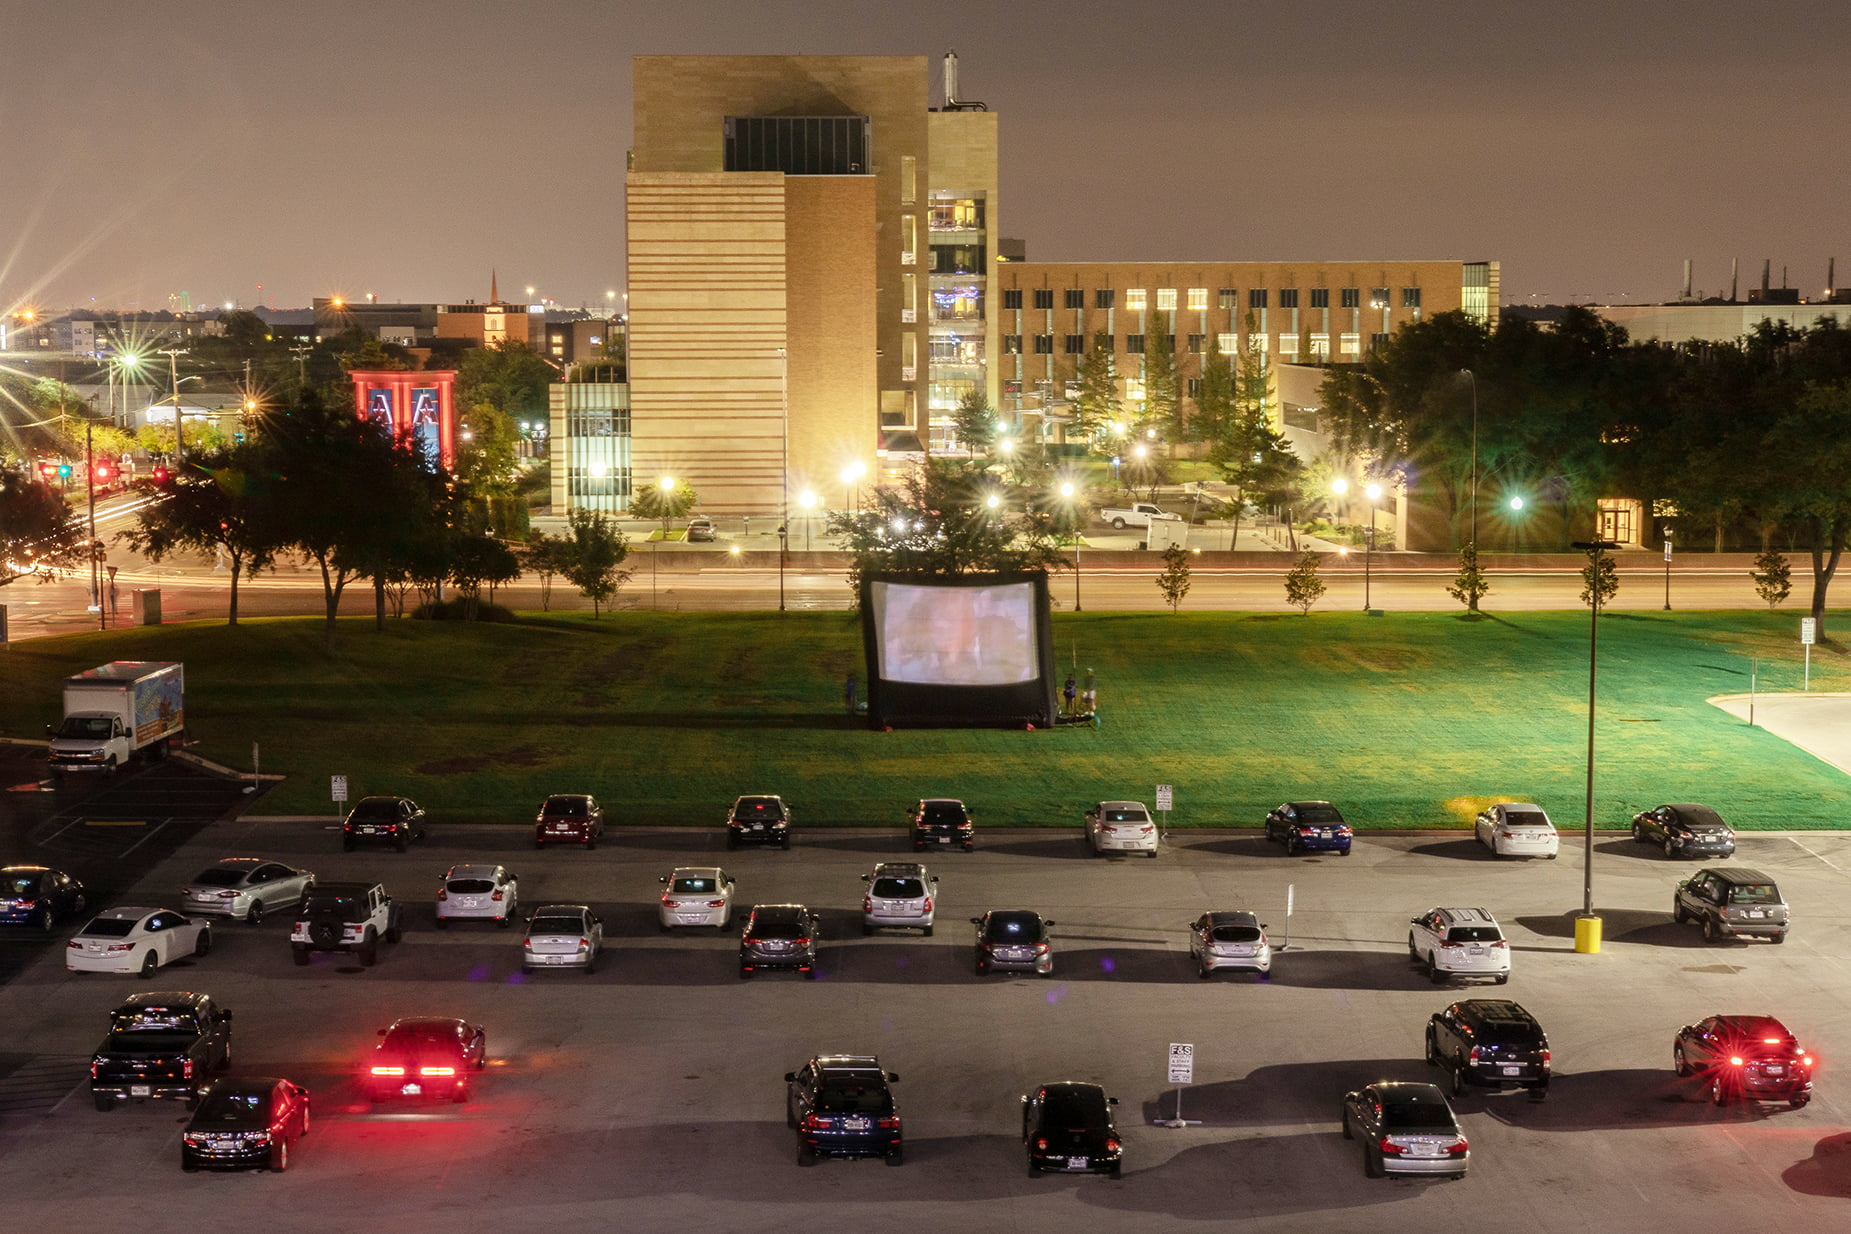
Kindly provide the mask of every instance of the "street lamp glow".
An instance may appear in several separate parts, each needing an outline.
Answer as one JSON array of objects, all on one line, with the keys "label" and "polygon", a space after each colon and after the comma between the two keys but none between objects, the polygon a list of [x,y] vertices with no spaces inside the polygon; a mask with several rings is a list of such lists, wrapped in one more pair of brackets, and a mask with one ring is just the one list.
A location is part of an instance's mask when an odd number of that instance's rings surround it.
[{"label": "street lamp glow", "polygon": [[1331,489],[1336,495],[1341,496],[1348,492],[1349,487],[1349,483],[1346,478],[1340,476],[1333,479],[1331,483]]},{"label": "street lamp glow", "polygon": [[1381,485],[1372,483],[1368,485],[1365,491],[1366,496],[1372,503],[1381,497],[1383,491]]},{"label": "street lamp glow", "polygon": [[1520,496],[1512,496],[1509,501],[1509,508],[1513,511],[1521,511],[1524,505],[1524,499]]},{"label": "street lamp glow", "polygon": [[657,486],[664,495],[672,493],[676,486],[676,480],[671,476],[664,476],[659,478]]},{"label": "street lamp glow", "polygon": [[1071,498],[1074,494],[1074,485],[1070,482],[1063,482],[1060,487],[1060,493],[1063,498]]},{"label": "street lamp glow", "polygon": [[1133,452],[1136,457],[1141,460],[1147,457],[1148,452],[1146,446],[1140,442],[1135,448]]},{"label": "street lamp glow", "polygon": [[993,493],[987,496],[985,500],[985,504],[989,509],[993,510],[999,507],[1001,503],[1000,497]]},{"label": "street lamp glow", "polygon": [[1013,438],[1005,436],[999,439],[998,448],[1001,453],[1006,455],[1012,452],[1015,444]]},{"label": "street lamp glow", "polygon": [[851,484],[859,480],[865,473],[865,468],[863,464],[857,461],[845,467],[841,474],[842,482]]},{"label": "street lamp glow", "polygon": [[801,493],[799,500],[801,504],[807,509],[814,509],[818,503],[819,499],[816,493],[810,490],[806,490]]}]

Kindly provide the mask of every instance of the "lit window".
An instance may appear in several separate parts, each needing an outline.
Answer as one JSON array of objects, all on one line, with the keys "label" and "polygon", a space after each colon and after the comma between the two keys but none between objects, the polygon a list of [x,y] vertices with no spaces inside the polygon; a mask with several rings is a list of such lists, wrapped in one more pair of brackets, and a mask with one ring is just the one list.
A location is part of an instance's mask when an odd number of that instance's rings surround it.
[{"label": "lit window", "polygon": [[902,155],[900,162],[900,199],[903,204],[912,204],[915,199],[915,187],[917,171],[917,158],[912,155]]},{"label": "lit window", "polygon": [[1177,291],[1173,288],[1158,289],[1156,306],[1159,311],[1172,312],[1176,310],[1177,304]]},{"label": "lit window", "polygon": [[1328,359],[1330,352],[1330,335],[1323,333],[1314,333],[1310,335],[1309,352],[1313,357],[1321,359]]},{"label": "lit window", "polygon": [[1218,348],[1224,355],[1233,353],[1239,349],[1238,335],[1234,333],[1219,333],[1216,337]]},{"label": "lit window", "polygon": [[1342,333],[1340,337],[1340,346],[1342,354],[1346,356],[1359,356],[1361,352],[1361,343],[1360,334],[1354,333]]},{"label": "lit window", "polygon": [[1138,288],[1127,288],[1126,293],[1126,310],[1133,312],[1141,312],[1147,308],[1147,294],[1146,289]]},{"label": "lit window", "polygon": [[1208,288],[1189,288],[1187,296],[1187,306],[1190,311],[1206,311],[1208,307]]},{"label": "lit window", "polygon": [[1290,357],[1297,354],[1299,347],[1299,335],[1292,333],[1280,333],[1279,338],[1279,351],[1283,356]]}]

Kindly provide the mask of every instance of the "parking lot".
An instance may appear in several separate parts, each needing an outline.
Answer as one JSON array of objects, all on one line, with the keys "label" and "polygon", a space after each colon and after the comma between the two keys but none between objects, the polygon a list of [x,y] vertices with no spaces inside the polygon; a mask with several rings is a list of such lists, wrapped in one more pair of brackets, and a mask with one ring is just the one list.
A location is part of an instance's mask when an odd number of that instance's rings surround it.
[{"label": "parking lot", "polygon": [[[1674,881],[1696,869],[1610,834],[1596,840],[1596,901],[1605,914],[1606,948],[1595,957],[1571,950],[1582,880],[1578,838],[1558,861],[1493,861],[1460,836],[1359,837],[1353,856],[1288,859],[1253,833],[1183,833],[1156,858],[1090,858],[1072,832],[980,832],[977,852],[925,854],[940,881],[935,936],[860,934],[860,879],[875,861],[911,859],[898,830],[801,833],[792,851],[724,852],[719,831],[613,831],[596,851],[534,851],[525,828],[442,828],[410,852],[344,852],[324,821],[212,822],[130,893],[134,901],[170,905],[181,882],[219,855],[255,853],[314,869],[322,881],[378,878],[408,906],[406,938],[369,970],[337,953],[294,967],[284,919],[218,926],[214,952],[143,979],[68,975],[54,953],[0,989],[9,1052],[0,1057],[0,1170],[14,1220],[104,1229],[133,1207],[139,1229],[360,1227],[409,1231],[470,1228],[477,1204],[511,1227],[788,1231],[803,1222],[836,1228],[1372,1230],[1463,1222],[1510,1230],[1683,1229],[1699,1210],[1706,1228],[1828,1228],[1843,1222],[1851,1190],[1851,1110],[1834,1064],[1851,1053],[1846,987],[1851,845],[1844,837],[1744,835],[1738,859],[1778,878],[1796,921],[1790,942],[1708,945],[1667,913]],[[88,1101],[86,1062],[117,1000],[145,988],[203,988],[235,1011],[235,1071],[289,1076],[314,1090],[315,1122],[286,1175],[184,1175],[178,1165],[181,1105],[155,1102],[98,1114]],[[1548,1102],[1474,1092],[1457,1104],[1472,1147],[1471,1175],[1462,1181],[1365,1180],[1359,1151],[1337,1129],[1345,1089],[1379,1078],[1438,1079],[1420,1060],[1426,1017],[1472,993],[1521,1000],[1550,1031],[1556,1078]],[[783,1074],[817,1051],[872,1052],[899,1075],[907,1164],[835,1160],[801,1171],[783,1116]],[[1677,1027],[1717,1011],[1780,1016],[1820,1058],[1817,1099],[1805,1110],[1712,1108],[1668,1064]],[[737,977],[733,933],[658,934],[655,879],[677,864],[722,864],[737,877],[741,902],[803,901],[823,915],[820,975]],[[520,931],[459,923],[437,932],[431,900],[441,871],[462,859],[501,861],[520,876],[521,905],[588,900],[605,916],[608,949],[597,972],[520,974]],[[491,1063],[470,1104],[371,1110],[352,1079],[380,1028],[400,1014],[457,1014],[485,1024]],[[1050,1079],[1098,1080],[1117,1096],[1127,1158],[1123,1180],[1024,1176],[1017,1095]],[[1500,919],[1515,951],[1509,986],[1435,987],[1406,962],[1407,918],[1438,904],[1484,905]],[[1184,925],[1201,910],[1251,906],[1282,944],[1288,885],[1296,904],[1270,983],[1235,975],[1200,981],[1185,956]],[[974,976],[968,917],[1000,907],[1036,908],[1056,920],[1054,976]],[[1182,1130],[1152,1125],[1176,1112],[1164,1071],[1169,1042],[1195,1044],[1195,1083],[1182,1094]]]}]

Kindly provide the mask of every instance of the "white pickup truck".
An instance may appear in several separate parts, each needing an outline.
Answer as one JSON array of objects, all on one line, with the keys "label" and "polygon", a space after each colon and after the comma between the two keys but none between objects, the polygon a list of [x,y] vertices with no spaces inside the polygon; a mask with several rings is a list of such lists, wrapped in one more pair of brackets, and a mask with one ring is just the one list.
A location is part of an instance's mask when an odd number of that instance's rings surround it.
[{"label": "white pickup truck", "polygon": [[116,661],[65,679],[63,691],[64,718],[59,728],[50,732],[49,765],[55,778],[73,772],[112,772],[138,754],[158,759],[166,753],[169,743],[184,736],[184,667],[178,662]]},{"label": "white pickup truck", "polygon": [[1103,508],[1099,511],[1099,519],[1110,524],[1113,528],[1122,530],[1129,526],[1148,527],[1153,519],[1170,520],[1180,520],[1182,516],[1165,511],[1153,503],[1145,502],[1134,502],[1127,507]]}]

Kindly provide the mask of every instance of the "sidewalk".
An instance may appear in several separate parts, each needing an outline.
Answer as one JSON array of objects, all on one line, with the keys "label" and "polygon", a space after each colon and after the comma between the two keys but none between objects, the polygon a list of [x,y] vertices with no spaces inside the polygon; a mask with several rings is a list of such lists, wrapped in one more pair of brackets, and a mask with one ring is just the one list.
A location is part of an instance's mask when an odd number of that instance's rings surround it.
[{"label": "sidewalk", "polygon": [[[1815,692],[1796,694],[1757,693],[1753,698],[1754,724],[1851,775],[1851,694]],[[1712,697],[1707,702],[1747,722],[1750,706],[1750,694],[1731,694]]]}]

